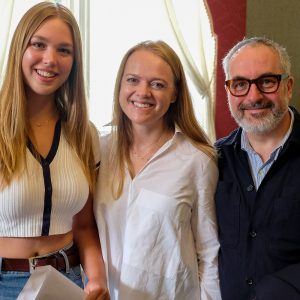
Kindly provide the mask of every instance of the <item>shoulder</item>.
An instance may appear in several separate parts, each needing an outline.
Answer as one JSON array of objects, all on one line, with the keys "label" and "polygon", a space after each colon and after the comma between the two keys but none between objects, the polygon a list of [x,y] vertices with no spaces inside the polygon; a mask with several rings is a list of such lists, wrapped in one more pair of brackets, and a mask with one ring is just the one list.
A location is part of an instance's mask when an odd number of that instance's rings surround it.
[{"label": "shoulder", "polygon": [[224,147],[232,145],[241,140],[240,139],[240,138],[242,130],[241,128],[236,128],[238,129],[233,130],[230,134],[217,140],[214,145],[217,150],[219,150]]},{"label": "shoulder", "polygon": [[187,137],[183,134],[179,134],[181,135],[177,138],[177,146],[178,144],[177,151],[178,155],[184,159],[188,159],[191,160],[195,168],[199,169],[214,168],[216,167],[216,162],[214,154],[210,156],[209,153],[213,153],[214,150],[211,147],[200,144],[192,141]]},{"label": "shoulder", "polygon": [[102,134],[104,133],[100,133],[101,148],[101,152],[104,151],[109,147],[110,147],[111,141],[111,135],[110,133],[106,134],[108,133]]},{"label": "shoulder", "polygon": [[99,136],[100,135],[99,131],[93,122],[90,121],[89,123],[91,132],[92,134],[92,136],[97,136],[95,135]]},{"label": "shoulder", "polygon": [[110,133],[105,133],[101,132],[99,133],[100,141],[100,149],[101,161],[101,165],[106,164],[106,163],[109,164],[108,159],[109,161],[109,156],[111,147],[112,147],[111,143],[112,141],[112,137]]},{"label": "shoulder", "polygon": [[[186,144],[189,148],[191,152],[190,157],[191,155],[191,166],[190,173],[191,177],[194,177],[195,182],[199,190],[200,189],[205,188],[206,189],[210,187],[214,191],[218,177],[219,172],[218,169],[216,156],[212,155],[214,150],[208,146],[206,150],[204,150],[204,146],[198,143],[196,143],[187,139]],[[208,150],[208,152],[205,151]]]}]

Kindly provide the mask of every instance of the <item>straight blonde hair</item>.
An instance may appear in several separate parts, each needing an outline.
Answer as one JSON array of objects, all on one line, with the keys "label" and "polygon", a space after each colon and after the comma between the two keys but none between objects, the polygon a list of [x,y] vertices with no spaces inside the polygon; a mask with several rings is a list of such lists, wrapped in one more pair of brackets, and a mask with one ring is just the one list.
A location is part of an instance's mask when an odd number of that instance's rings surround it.
[{"label": "straight blonde hair", "polygon": [[61,118],[64,132],[69,143],[74,149],[80,160],[91,189],[94,189],[95,179],[95,174],[94,170],[95,164],[92,143],[91,125],[89,121],[87,105],[85,92],[82,62],[82,46],[79,28],[76,20],[70,10],[60,4],[48,2],[41,2],[27,11],[21,19],[16,29],[12,39],[5,76],[3,82],[0,92],[0,171],[1,177],[0,188],[5,188],[12,180],[23,172],[26,167],[26,148],[28,137],[29,127],[27,113],[27,102],[22,71],[22,62],[23,56],[33,35],[43,22],[50,18],[59,18],[68,25],[72,34],[74,49],[74,56],[72,68],[68,79],[56,92],[55,102]]}]

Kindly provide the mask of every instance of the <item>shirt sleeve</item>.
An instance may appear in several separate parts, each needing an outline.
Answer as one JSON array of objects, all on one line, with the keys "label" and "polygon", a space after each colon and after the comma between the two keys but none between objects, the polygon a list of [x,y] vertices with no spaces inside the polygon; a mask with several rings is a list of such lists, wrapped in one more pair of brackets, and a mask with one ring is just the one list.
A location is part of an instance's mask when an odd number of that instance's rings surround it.
[{"label": "shirt sleeve", "polygon": [[217,166],[213,160],[206,158],[197,169],[195,179],[197,189],[196,192],[196,200],[194,204],[192,215],[192,229],[194,236],[196,247],[198,266],[198,271],[201,293],[201,300],[214,300],[221,299],[218,272],[218,257],[219,245],[216,218],[214,197],[218,176]]}]

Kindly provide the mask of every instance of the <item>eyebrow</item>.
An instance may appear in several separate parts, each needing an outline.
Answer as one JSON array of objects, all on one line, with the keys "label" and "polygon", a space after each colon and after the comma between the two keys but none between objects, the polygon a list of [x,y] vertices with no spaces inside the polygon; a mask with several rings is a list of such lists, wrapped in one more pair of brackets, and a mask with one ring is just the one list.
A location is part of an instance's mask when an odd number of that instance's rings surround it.
[{"label": "eyebrow", "polygon": [[[124,75],[125,77],[132,76],[139,78],[143,77],[139,75],[134,73],[124,73],[123,77]],[[166,82],[167,84],[167,80],[163,78],[159,77],[158,77],[151,78],[151,81],[157,81],[155,80]]]},{"label": "eyebrow", "polygon": [[[46,38],[42,36],[37,35],[33,35],[31,39],[31,40],[34,39],[40,40],[41,41],[48,42],[50,41]],[[73,48],[73,44],[67,43],[62,42],[64,43],[59,43],[59,46],[62,47],[68,47]]]},{"label": "eyebrow", "polygon": [[[271,76],[279,74],[277,73],[271,72],[267,72],[265,73],[264,73],[255,78],[252,79],[262,78],[260,77]],[[234,77],[230,80],[242,80],[244,79],[249,80],[249,78],[242,76],[238,76]]]}]

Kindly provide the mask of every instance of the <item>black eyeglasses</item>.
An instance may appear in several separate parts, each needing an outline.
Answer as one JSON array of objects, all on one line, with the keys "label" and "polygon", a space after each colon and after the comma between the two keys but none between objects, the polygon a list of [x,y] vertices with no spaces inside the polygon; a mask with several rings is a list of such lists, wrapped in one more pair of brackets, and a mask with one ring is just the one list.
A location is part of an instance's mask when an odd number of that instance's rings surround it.
[{"label": "black eyeglasses", "polygon": [[237,79],[226,80],[225,85],[229,91],[233,96],[239,97],[247,95],[250,89],[252,83],[253,84],[254,83],[260,92],[267,94],[276,92],[278,90],[281,80],[283,80],[289,77],[289,75],[287,74],[274,74],[270,75],[264,75],[252,80],[243,78]]}]

